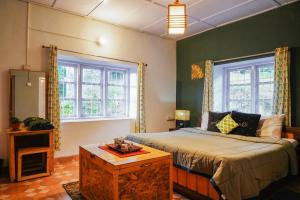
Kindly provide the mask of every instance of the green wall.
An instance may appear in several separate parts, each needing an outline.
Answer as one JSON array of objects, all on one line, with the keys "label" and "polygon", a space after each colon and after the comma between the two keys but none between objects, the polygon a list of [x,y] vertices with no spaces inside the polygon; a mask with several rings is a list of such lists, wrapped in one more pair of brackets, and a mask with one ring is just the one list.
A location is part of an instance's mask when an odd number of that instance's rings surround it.
[{"label": "green wall", "polygon": [[206,59],[218,60],[267,52],[272,51],[278,47],[287,46],[292,48],[291,67],[292,108],[292,122],[294,126],[300,126],[300,1],[282,7],[259,15],[224,26],[181,40],[177,42],[177,109],[186,109],[191,110],[191,114],[192,126],[196,124],[201,115],[203,84],[203,79],[191,81],[191,66],[193,63],[203,65]]}]

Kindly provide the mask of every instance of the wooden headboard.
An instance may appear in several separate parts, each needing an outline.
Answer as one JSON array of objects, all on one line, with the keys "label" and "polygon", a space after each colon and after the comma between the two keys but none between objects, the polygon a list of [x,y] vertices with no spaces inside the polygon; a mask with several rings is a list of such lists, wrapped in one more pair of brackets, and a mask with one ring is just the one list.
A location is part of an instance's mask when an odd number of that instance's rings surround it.
[{"label": "wooden headboard", "polygon": [[282,136],[282,137],[286,138],[290,138],[295,139],[299,141],[300,141],[300,127],[283,127]]}]

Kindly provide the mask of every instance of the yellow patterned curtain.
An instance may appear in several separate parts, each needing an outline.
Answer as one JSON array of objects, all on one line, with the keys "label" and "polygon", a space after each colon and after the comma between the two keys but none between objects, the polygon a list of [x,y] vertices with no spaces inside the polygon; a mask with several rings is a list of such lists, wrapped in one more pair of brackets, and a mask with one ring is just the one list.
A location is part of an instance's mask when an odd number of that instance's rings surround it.
[{"label": "yellow patterned curtain", "polygon": [[145,74],[145,67],[144,63],[139,63],[138,65],[137,78],[138,82],[137,83],[137,113],[135,127],[135,132],[138,133],[142,133],[146,132],[145,115]]},{"label": "yellow patterned curtain", "polygon": [[50,45],[49,52],[49,56],[48,77],[48,101],[47,106],[48,120],[52,123],[54,127],[55,150],[59,150],[60,148],[60,110],[59,89],[58,71],[57,58],[57,47],[52,45]]},{"label": "yellow patterned curtain", "polygon": [[291,126],[291,102],[290,81],[290,51],[288,47],[281,47],[283,48],[279,48],[275,49],[275,67],[274,88],[273,110],[273,114],[285,114],[286,118],[285,119],[285,125],[287,126]]},{"label": "yellow patterned curtain", "polygon": [[204,86],[203,97],[202,110],[202,114],[205,112],[211,111],[213,107],[213,68],[214,64],[212,60],[206,60],[205,63],[205,75]]}]

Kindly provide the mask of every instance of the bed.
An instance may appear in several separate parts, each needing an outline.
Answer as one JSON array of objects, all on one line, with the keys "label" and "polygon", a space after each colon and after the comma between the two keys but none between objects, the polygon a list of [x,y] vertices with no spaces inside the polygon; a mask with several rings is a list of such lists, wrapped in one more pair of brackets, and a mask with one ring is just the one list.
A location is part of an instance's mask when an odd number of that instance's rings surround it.
[{"label": "bed", "polygon": [[182,187],[213,199],[219,199],[220,196],[227,199],[233,200],[248,199],[257,197],[262,190],[272,183],[290,174],[295,176],[298,172],[295,148],[297,141],[292,139],[283,139],[251,137],[236,135],[228,135],[202,130],[198,128],[185,128],[171,132],[131,134],[125,138],[131,141],[149,146],[172,153],[174,166],[173,175],[173,179],[175,183]]}]

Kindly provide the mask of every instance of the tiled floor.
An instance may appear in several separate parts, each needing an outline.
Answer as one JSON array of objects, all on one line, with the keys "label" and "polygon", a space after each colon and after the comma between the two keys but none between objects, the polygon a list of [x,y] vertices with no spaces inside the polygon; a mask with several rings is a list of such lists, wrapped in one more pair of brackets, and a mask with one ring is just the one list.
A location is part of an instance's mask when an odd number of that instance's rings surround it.
[{"label": "tiled floor", "polygon": [[[7,180],[0,180],[0,200],[70,200],[70,198],[63,188],[62,184],[70,182],[77,181],[79,176],[78,173],[79,166],[78,159],[74,158],[73,160],[65,160],[57,161],[55,165],[55,170],[53,175],[48,177],[36,179],[15,183],[11,183]],[[178,194],[174,194],[173,200],[187,200],[187,199]]]}]

